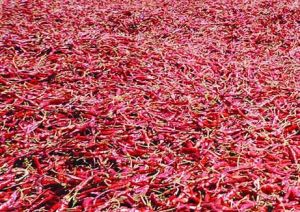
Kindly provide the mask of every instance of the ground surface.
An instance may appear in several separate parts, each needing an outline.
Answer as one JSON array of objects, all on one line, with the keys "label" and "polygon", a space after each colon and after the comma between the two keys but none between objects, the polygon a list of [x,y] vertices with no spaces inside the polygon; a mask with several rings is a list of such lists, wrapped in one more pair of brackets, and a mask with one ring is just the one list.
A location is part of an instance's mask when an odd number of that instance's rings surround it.
[{"label": "ground surface", "polygon": [[64,211],[68,208],[72,211],[118,210],[221,211],[300,210],[299,148],[300,136],[300,67],[299,26],[300,20],[299,1],[231,1],[227,0],[183,1],[66,1],[13,1],[3,0],[0,27],[0,210]]}]

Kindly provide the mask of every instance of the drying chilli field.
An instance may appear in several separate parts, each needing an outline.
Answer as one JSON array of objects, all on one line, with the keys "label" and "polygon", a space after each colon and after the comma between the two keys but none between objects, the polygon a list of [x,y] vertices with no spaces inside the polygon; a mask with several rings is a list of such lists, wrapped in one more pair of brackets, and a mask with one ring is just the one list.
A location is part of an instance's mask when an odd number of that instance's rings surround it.
[{"label": "drying chilli field", "polygon": [[0,17],[0,211],[71,211],[217,211],[300,211],[300,19],[299,0],[119,0],[2,0]]}]

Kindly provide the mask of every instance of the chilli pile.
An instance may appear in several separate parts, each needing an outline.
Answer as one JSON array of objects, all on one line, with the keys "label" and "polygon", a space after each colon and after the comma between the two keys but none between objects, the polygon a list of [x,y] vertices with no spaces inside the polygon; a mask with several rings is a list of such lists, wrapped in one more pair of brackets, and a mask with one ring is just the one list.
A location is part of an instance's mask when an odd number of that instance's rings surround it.
[{"label": "chilli pile", "polygon": [[298,0],[181,0],[143,0],[139,1],[119,0],[27,0],[2,0],[0,24],[0,211],[229,211],[269,211],[300,210],[300,38],[300,5]]}]

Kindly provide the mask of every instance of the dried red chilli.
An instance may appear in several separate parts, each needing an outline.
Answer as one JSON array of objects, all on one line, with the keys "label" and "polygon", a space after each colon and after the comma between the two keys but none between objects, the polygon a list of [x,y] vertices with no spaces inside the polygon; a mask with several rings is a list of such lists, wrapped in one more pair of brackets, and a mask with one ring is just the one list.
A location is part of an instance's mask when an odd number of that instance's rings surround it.
[{"label": "dried red chilli", "polygon": [[62,1],[3,1],[1,6],[0,51],[0,210],[38,210],[61,211],[130,210],[149,211],[212,210],[216,211],[249,210],[299,210],[299,122],[299,31],[299,9],[295,0],[281,1],[179,1]]},{"label": "dried red chilli", "polygon": [[16,192],[12,193],[11,197],[4,203],[3,202],[0,206],[0,210],[2,211],[6,211],[13,210],[17,208],[16,206],[16,202],[19,196],[19,192],[18,191],[14,191]]}]

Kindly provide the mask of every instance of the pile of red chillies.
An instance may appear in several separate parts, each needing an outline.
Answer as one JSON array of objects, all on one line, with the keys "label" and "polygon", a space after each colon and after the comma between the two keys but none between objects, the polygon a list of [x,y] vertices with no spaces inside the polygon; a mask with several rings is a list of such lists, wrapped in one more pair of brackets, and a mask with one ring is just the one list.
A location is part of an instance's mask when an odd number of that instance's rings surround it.
[{"label": "pile of red chillies", "polygon": [[300,211],[300,6],[298,0],[245,0],[181,0],[145,0],[141,1],[117,0],[2,0],[0,12],[0,211],[180,211]]}]

